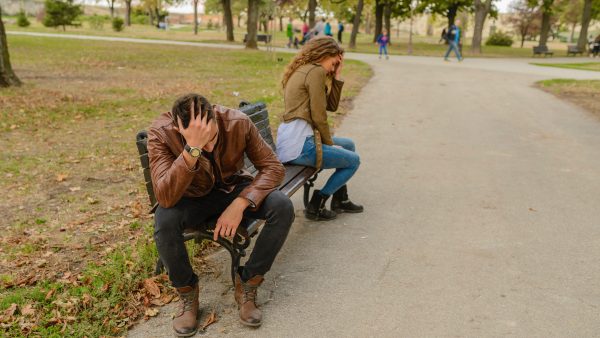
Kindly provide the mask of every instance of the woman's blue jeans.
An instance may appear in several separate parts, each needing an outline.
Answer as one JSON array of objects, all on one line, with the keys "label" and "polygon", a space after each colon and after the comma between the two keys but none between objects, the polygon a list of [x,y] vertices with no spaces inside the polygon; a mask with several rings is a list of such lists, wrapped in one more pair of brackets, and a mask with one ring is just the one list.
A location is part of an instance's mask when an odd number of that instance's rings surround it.
[{"label": "woman's blue jeans", "polygon": [[[346,184],[355,173],[360,165],[360,159],[358,155],[355,151],[355,147],[354,143],[351,139],[345,138],[333,137],[333,144],[343,148],[323,144],[322,147],[323,156],[322,161],[322,169],[336,169],[321,190],[321,194],[326,195],[331,195],[336,192],[339,188]],[[300,157],[288,163],[299,165],[316,167],[316,148],[313,135],[306,138]]]}]

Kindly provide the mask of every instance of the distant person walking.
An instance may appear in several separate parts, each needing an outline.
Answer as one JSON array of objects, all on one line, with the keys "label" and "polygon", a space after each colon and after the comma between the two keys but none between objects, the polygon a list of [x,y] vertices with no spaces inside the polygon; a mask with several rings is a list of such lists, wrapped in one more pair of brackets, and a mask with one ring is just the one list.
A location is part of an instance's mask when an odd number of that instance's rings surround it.
[{"label": "distant person walking", "polygon": [[340,21],[338,24],[338,30],[337,35],[338,43],[342,44],[342,34],[344,30],[344,24]]},{"label": "distant person walking", "polygon": [[317,36],[322,36],[324,35],[325,25],[325,18],[322,18],[322,20],[316,23],[313,29],[314,34],[312,35]]},{"label": "distant person walking", "polygon": [[327,23],[326,21],[324,29],[324,34],[327,36],[332,36],[332,30],[331,25],[328,21]]},{"label": "distant person walking", "polygon": [[292,22],[292,18],[290,18],[290,20],[286,28],[286,35],[288,38],[288,42],[287,47],[290,48],[293,42],[294,35]]},{"label": "distant person walking", "polygon": [[462,61],[463,59],[460,52],[459,47],[461,36],[461,31],[459,27],[460,23],[460,20],[456,20],[456,23],[452,25],[449,29],[447,33],[448,49],[444,57],[445,62],[450,60],[448,58],[451,51],[454,51],[457,57],[458,61]]},{"label": "distant person walking", "polygon": [[386,60],[389,59],[388,53],[387,46],[389,43],[389,37],[386,29],[383,29],[381,34],[377,37],[377,41],[376,42],[379,46],[379,59],[381,59],[383,53],[385,56]]}]

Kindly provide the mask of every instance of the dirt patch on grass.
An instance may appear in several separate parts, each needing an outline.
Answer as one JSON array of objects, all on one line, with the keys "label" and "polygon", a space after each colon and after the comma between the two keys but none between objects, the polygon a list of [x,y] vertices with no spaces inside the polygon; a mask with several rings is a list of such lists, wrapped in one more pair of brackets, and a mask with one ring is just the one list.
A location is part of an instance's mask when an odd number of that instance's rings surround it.
[{"label": "dirt patch on grass", "polygon": [[560,98],[568,101],[583,108],[600,119],[600,80],[565,80],[557,79],[538,82],[537,85],[541,89],[553,94]]}]

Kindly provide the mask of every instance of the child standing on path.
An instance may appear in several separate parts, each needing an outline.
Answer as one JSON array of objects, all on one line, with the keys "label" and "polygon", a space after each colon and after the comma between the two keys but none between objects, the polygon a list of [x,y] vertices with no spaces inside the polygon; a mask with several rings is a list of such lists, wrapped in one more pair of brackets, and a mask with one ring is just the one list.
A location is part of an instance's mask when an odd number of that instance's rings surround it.
[{"label": "child standing on path", "polygon": [[389,38],[386,29],[383,29],[381,34],[378,36],[377,41],[376,43],[379,44],[379,59],[381,59],[383,52],[385,55],[385,59],[389,59],[387,48],[387,46],[389,43]]}]

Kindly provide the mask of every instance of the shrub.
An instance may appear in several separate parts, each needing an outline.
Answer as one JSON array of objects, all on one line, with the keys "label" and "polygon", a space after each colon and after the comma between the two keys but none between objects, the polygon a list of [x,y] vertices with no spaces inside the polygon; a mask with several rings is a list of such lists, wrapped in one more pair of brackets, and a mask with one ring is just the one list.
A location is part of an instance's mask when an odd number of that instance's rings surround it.
[{"label": "shrub", "polygon": [[150,22],[149,18],[147,14],[132,14],[131,19],[131,23],[133,24],[148,25]]},{"label": "shrub", "polygon": [[213,23],[211,19],[209,19],[207,23],[207,29],[209,29],[209,30],[213,28]]},{"label": "shrub", "polygon": [[97,30],[102,30],[104,25],[105,19],[105,17],[94,14],[93,16],[89,17],[89,22],[90,28]]},{"label": "shrub", "polygon": [[489,36],[485,44],[489,46],[512,46],[513,42],[513,40],[511,36],[501,31],[497,31]]},{"label": "shrub", "polygon": [[27,27],[31,24],[30,23],[25,12],[22,10],[18,13],[17,18],[17,25],[20,27]]},{"label": "shrub", "polygon": [[124,21],[122,18],[116,17],[112,19],[112,26],[114,31],[119,32],[123,30],[124,25]]},{"label": "shrub", "polygon": [[83,12],[80,5],[73,4],[73,0],[67,0],[63,1],[57,0],[45,0],[45,12],[46,14],[43,21],[44,26],[49,27],[57,27],[62,26],[64,31],[67,25],[73,26],[78,25],[75,21],[77,17],[83,14]]}]

